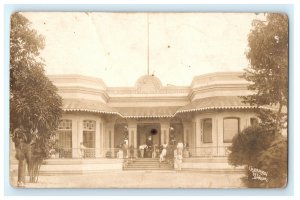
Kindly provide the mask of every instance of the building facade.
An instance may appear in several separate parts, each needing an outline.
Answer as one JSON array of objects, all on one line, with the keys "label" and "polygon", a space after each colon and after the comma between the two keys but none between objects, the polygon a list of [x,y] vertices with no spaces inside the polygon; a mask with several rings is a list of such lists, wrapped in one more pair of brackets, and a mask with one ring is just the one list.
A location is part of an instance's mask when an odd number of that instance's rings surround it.
[{"label": "building facade", "polygon": [[64,113],[61,120],[56,137],[58,150],[58,158],[78,158],[82,156],[81,145],[85,146],[85,156],[91,158],[116,157],[118,152],[125,140],[134,150],[135,156],[139,156],[138,147],[146,143],[147,138],[151,137],[154,145],[160,145],[172,142],[176,143],[182,141],[189,149],[189,157],[226,156],[233,136],[252,123],[256,122],[254,107],[242,103],[240,96],[252,94],[247,89],[248,82],[241,77],[242,72],[218,72],[194,77],[189,86],[177,86],[171,85],[163,86],[161,82],[157,77],[147,75],[140,77],[132,87],[109,87],[100,79],[77,75],[49,75],[50,80],[57,86],[59,94],[62,96]]}]

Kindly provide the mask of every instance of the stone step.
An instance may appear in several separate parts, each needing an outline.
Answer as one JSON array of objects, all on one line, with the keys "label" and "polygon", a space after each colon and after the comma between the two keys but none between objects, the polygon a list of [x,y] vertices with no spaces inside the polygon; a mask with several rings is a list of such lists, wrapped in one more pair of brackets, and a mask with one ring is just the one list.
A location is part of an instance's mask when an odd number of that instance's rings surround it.
[{"label": "stone step", "polygon": [[142,159],[137,159],[130,162],[126,165],[125,165],[123,169],[126,170],[173,170],[173,168],[166,162],[165,161],[160,163],[158,158],[140,158]]},{"label": "stone step", "polygon": [[137,169],[141,170],[148,169],[167,169],[171,170],[173,168],[169,167],[165,167],[167,166],[163,167],[145,167],[141,168],[143,167],[132,166],[130,167],[126,167],[123,169]]},{"label": "stone step", "polygon": [[148,168],[172,168],[169,166],[127,166],[124,168],[139,168],[143,169]]},{"label": "stone step", "polygon": [[149,168],[172,168],[168,165],[161,166],[163,165],[159,166],[140,166],[130,165],[128,166],[123,167],[126,168],[142,168],[140,169]]},{"label": "stone step", "polygon": [[[144,162],[129,162],[132,164],[139,164],[143,165],[154,164],[159,164],[159,162],[150,162],[152,163],[148,162],[150,163]],[[163,164],[163,163],[162,162],[162,164]]]},{"label": "stone step", "polygon": [[158,165],[170,165],[167,163],[160,163],[162,164],[156,163],[150,163],[152,164],[146,163],[129,163],[126,165],[134,165],[145,166]]},{"label": "stone step", "polygon": [[127,169],[124,169],[124,171],[173,171],[173,169],[165,168],[156,168],[142,169],[129,168],[125,168]]}]

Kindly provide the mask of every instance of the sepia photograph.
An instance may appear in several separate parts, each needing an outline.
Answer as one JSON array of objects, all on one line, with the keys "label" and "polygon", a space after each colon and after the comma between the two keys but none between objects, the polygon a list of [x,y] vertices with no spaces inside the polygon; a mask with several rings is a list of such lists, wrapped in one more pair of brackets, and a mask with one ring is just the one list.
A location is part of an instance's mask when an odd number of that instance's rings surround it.
[{"label": "sepia photograph", "polygon": [[288,185],[288,91],[289,47],[288,16],[284,13],[274,13],[144,12],[15,12],[10,16],[9,109],[9,160],[9,184],[15,188],[284,188]]}]

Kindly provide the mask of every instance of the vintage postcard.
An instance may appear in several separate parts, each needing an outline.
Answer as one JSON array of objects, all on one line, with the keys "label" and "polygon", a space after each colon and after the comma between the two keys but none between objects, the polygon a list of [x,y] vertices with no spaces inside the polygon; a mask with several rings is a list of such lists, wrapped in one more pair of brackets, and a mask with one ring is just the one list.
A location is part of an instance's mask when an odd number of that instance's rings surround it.
[{"label": "vintage postcard", "polygon": [[16,12],[10,16],[10,152],[10,184],[17,188],[284,188],[287,184],[287,148],[288,132],[287,128],[288,84],[288,16],[281,13],[149,13],[65,12]]}]

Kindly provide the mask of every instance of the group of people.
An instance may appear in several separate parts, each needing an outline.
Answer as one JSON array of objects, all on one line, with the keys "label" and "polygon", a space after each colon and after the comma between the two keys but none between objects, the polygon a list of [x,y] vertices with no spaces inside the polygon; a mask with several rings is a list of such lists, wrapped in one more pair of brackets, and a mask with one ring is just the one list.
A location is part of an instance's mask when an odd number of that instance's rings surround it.
[{"label": "group of people", "polygon": [[[138,157],[143,158],[147,157],[148,158],[157,158],[158,156],[160,163],[166,161],[174,164],[174,168],[180,170],[181,170],[182,164],[182,160],[185,154],[184,151],[188,148],[187,146],[189,145],[183,143],[182,141],[177,142],[179,143],[173,141],[173,140],[168,143],[160,145],[160,146],[156,144],[153,144],[152,137],[150,136],[146,139],[146,143],[139,146],[138,151],[139,154]],[[121,145],[122,149],[121,147],[116,156],[119,158],[133,158],[134,156],[134,148],[131,144],[130,148],[128,145],[128,140],[126,137],[124,141]]]},{"label": "group of people", "polygon": [[128,158],[133,159],[134,157],[134,146],[132,145],[129,146],[129,142],[127,138],[125,138],[123,142],[119,145],[120,147],[119,151],[117,153],[117,158]]},{"label": "group of people", "polygon": [[[181,170],[183,156],[184,154],[184,149],[186,146],[180,140],[177,144],[175,143],[167,143],[160,146],[156,145],[150,145],[150,143],[143,144],[139,146],[140,157],[144,159],[145,155],[145,153],[150,152],[151,152],[152,158],[154,158],[159,157],[159,161],[160,163],[164,161],[173,162],[174,160],[174,168],[180,170]],[[150,136],[147,141],[151,140]],[[149,155],[148,155],[145,157],[149,157]]]},{"label": "group of people", "polygon": [[154,144],[153,146],[152,138],[153,137],[149,136],[146,141],[146,144],[143,144],[139,146],[139,151],[141,159],[142,158],[146,157],[150,158],[153,157],[151,158],[156,158],[158,151],[159,153],[158,145]]},{"label": "group of people", "polygon": [[175,170],[176,169],[181,170],[182,165],[183,153],[184,145],[181,141],[176,144],[178,145],[170,144],[166,144],[162,145],[163,148],[160,155],[159,160],[160,163],[166,160],[166,156],[167,158],[168,156],[169,162],[173,162]]}]

